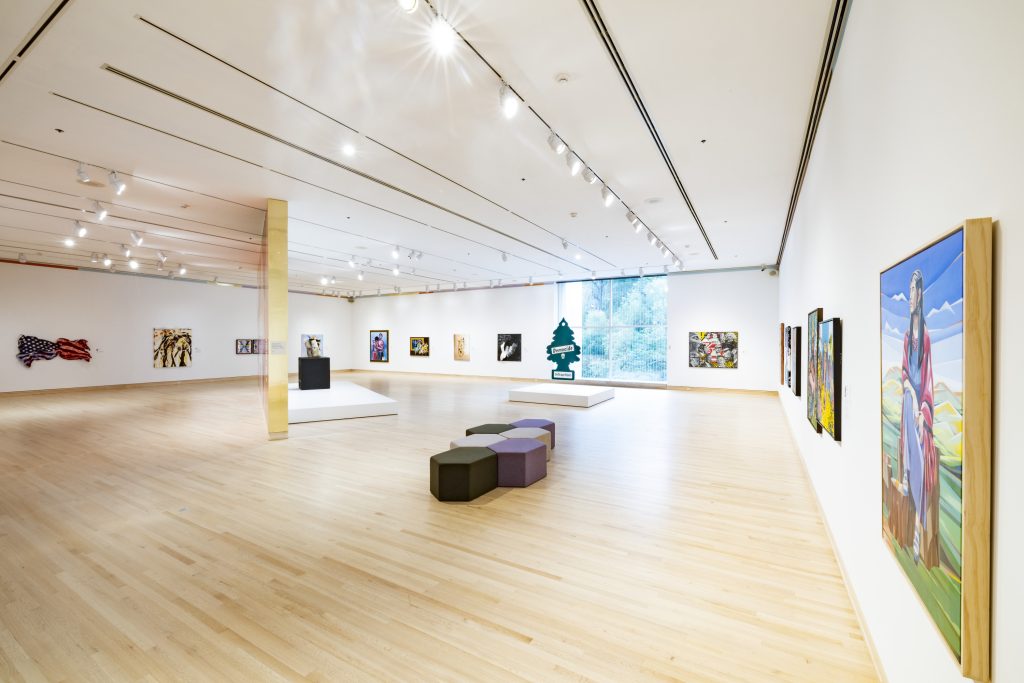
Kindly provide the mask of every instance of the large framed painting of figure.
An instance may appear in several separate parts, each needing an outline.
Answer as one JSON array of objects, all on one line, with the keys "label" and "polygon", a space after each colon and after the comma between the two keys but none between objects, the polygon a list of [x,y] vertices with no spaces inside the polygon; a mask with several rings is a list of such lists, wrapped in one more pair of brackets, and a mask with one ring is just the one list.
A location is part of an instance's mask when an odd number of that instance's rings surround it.
[{"label": "large framed painting of figure", "polygon": [[389,330],[371,330],[369,334],[370,340],[370,362],[389,362],[389,354],[390,350],[389,341]]},{"label": "large framed painting of figure", "polygon": [[738,331],[723,332],[699,331],[689,333],[689,368],[725,368],[734,369],[738,368]]},{"label": "large framed painting of figure", "polygon": [[192,328],[153,328],[153,358],[154,368],[177,367],[190,367],[192,363]]},{"label": "large framed painting of figure", "polygon": [[880,273],[881,408],[882,534],[965,675],[980,681],[989,678],[991,426],[991,219],[971,219]]},{"label": "large framed painting of figure", "polygon": [[522,358],[522,334],[499,334],[497,336],[497,360],[508,362],[521,362]]},{"label": "large framed painting of figure", "polygon": [[820,412],[820,405],[818,393],[818,380],[821,370],[818,355],[818,328],[823,316],[822,308],[817,308],[808,313],[807,324],[807,364],[806,381],[807,385],[806,402],[807,419],[816,432],[821,433]]},{"label": "large framed painting of figure", "polygon": [[818,363],[821,370],[818,377],[818,398],[821,427],[837,441],[841,441],[842,413],[842,326],[840,318],[835,318],[821,321],[818,326]]}]

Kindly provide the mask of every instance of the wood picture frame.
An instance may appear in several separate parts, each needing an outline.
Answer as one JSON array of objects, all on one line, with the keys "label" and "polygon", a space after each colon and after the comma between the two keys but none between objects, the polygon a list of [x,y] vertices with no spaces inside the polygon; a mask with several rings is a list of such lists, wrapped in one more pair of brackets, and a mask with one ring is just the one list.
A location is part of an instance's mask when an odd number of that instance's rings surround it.
[{"label": "wood picture frame", "polygon": [[990,680],[991,545],[992,218],[969,219],[880,272],[880,348],[882,535],[964,676],[981,682]]}]

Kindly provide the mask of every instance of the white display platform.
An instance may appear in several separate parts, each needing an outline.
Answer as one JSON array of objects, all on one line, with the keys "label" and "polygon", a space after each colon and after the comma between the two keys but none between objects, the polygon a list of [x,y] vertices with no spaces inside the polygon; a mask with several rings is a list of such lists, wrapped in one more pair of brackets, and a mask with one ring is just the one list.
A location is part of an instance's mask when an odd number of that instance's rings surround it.
[{"label": "white display platform", "polygon": [[509,401],[538,403],[584,407],[589,407],[614,398],[614,388],[610,387],[594,385],[546,383],[513,388],[509,390]]},{"label": "white display platform", "polygon": [[330,389],[299,391],[297,383],[289,383],[288,388],[288,424],[317,421],[398,414],[398,402],[392,399],[350,382],[332,380]]}]

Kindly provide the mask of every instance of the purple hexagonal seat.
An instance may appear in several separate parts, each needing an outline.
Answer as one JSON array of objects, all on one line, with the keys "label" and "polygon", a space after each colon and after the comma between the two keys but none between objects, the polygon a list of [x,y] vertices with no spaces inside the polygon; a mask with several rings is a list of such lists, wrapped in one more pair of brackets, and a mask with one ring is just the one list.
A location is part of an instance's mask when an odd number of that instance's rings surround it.
[{"label": "purple hexagonal seat", "polygon": [[487,447],[497,454],[498,466],[498,486],[507,487],[524,487],[546,477],[547,446],[544,442],[535,439],[519,438],[511,438],[493,444]]},{"label": "purple hexagonal seat", "polygon": [[552,420],[533,418],[519,420],[511,423],[515,427],[520,427],[541,428],[546,430],[551,433],[550,441],[551,439],[550,448],[555,449],[555,424]]}]

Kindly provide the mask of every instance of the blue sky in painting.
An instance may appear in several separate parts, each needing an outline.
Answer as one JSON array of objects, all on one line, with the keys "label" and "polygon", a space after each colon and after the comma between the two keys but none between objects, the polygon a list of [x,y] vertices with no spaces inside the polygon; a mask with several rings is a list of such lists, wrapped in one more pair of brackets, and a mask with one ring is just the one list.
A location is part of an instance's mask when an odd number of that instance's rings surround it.
[{"label": "blue sky in painting", "polygon": [[883,273],[881,277],[880,299],[882,314],[882,374],[901,365],[903,338],[909,324],[909,292],[910,278],[914,270],[921,269],[925,284],[924,308],[933,351],[933,368],[937,381],[942,381],[955,391],[962,389],[963,321],[963,231],[957,232]]}]

